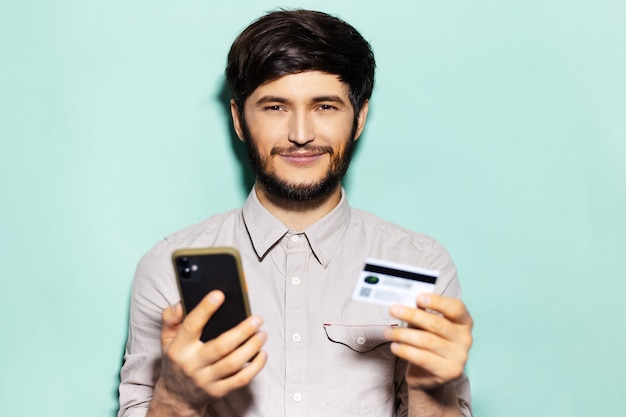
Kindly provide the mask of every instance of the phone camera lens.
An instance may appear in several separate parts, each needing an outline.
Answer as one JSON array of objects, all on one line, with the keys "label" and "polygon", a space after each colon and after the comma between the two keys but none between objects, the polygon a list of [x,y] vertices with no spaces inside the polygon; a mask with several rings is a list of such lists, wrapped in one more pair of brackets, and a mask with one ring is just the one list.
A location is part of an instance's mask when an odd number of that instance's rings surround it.
[{"label": "phone camera lens", "polygon": [[192,267],[186,266],[182,268],[181,274],[182,278],[190,278],[191,276]]}]

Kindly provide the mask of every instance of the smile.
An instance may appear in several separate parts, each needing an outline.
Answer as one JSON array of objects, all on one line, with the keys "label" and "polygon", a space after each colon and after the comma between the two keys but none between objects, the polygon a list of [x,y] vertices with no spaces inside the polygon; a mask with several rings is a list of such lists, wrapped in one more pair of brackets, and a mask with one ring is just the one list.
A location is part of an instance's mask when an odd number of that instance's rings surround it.
[{"label": "smile", "polygon": [[314,163],[321,159],[326,152],[300,152],[298,153],[281,154],[280,157],[286,161],[292,164],[297,165],[309,165]]}]

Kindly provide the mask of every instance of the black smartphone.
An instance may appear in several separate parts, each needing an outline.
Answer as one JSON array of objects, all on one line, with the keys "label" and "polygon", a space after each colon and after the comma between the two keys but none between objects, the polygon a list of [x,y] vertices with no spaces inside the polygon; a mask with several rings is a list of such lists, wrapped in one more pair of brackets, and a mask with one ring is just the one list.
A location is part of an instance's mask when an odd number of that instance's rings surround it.
[{"label": "black smartphone", "polygon": [[177,279],[182,304],[185,314],[191,311],[211,290],[221,290],[225,295],[225,299],[222,305],[210,319],[203,330],[200,340],[204,342],[211,340],[240,323],[250,315],[249,301],[239,253],[235,248],[227,247],[210,247],[212,248],[181,249],[174,252],[172,258]]}]

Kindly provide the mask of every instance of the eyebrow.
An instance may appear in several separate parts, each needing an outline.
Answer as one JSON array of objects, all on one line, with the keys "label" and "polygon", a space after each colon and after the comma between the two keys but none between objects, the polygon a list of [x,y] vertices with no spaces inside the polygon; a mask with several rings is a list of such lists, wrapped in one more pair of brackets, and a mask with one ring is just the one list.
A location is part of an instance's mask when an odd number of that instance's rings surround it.
[{"label": "eyebrow", "polygon": [[341,104],[346,104],[344,100],[339,96],[335,95],[330,95],[326,96],[322,96],[316,97],[311,101],[315,103],[324,102],[333,102]]},{"label": "eyebrow", "polygon": [[268,103],[280,103],[284,104],[289,103],[289,100],[283,97],[277,96],[262,96],[256,101],[255,105],[260,105]]},{"label": "eyebrow", "polygon": [[[258,106],[264,104],[271,103],[275,103],[288,104],[292,101],[284,97],[267,95],[268,96],[263,96],[258,99],[255,104]],[[333,102],[345,105],[346,103],[340,96],[336,95],[327,95],[315,97],[310,101],[313,103],[329,102]]]}]

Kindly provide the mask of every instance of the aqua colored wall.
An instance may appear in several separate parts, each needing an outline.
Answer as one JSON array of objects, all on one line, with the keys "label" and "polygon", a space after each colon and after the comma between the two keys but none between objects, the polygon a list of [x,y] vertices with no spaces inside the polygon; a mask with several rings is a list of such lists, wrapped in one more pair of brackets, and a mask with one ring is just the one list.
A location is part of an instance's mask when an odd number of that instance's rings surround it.
[{"label": "aqua colored wall", "polygon": [[118,374],[124,348],[130,286],[137,259],[164,235],[212,214],[240,205],[249,191],[225,108],[222,73],[227,51],[236,34],[254,18],[278,5],[312,7],[337,14],[355,25],[372,44],[378,59],[378,76],[367,127],[345,184],[352,204],[407,227],[434,235],[449,248],[459,267],[466,301],[476,321],[475,342],[467,369],[472,381],[477,417],[568,416],[623,416],[626,363],[626,267],[624,262],[626,219],[626,2],[606,0],[500,1],[285,1],[53,1],[26,0],[0,4],[0,257],[2,264],[0,279],[0,416],[112,417],[116,411]]}]

